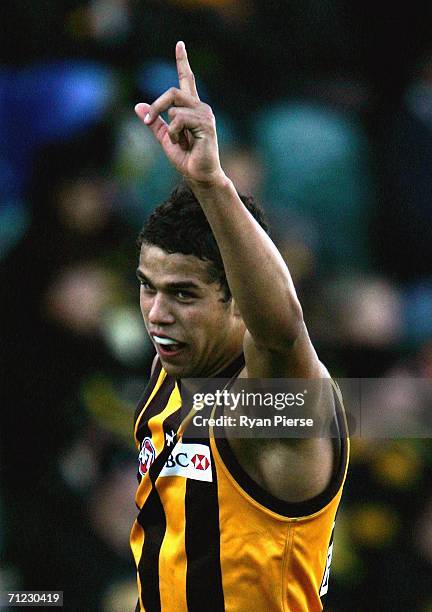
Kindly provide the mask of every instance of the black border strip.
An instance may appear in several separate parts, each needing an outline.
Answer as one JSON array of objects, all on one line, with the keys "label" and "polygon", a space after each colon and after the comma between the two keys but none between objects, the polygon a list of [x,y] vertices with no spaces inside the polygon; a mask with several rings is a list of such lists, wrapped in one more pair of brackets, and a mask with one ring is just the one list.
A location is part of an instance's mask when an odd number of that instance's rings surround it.
[{"label": "black border strip", "polygon": [[287,518],[297,518],[309,516],[323,509],[334,497],[342,485],[348,457],[348,435],[343,407],[334,391],[337,424],[341,433],[339,438],[333,438],[336,452],[340,450],[338,463],[335,467],[329,484],[322,493],[308,500],[301,502],[288,502],[281,500],[265,490],[252,479],[241,466],[236,458],[222,427],[215,428],[215,443],[224,463],[239,486],[256,501],[268,509]]}]

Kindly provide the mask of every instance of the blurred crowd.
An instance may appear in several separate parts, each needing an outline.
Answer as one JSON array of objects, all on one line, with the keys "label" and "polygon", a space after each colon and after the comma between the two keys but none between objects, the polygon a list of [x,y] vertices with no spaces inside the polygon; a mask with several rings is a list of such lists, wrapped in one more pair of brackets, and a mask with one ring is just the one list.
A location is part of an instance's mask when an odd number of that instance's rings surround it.
[{"label": "blurred crowd", "polygon": [[[145,385],[153,354],[139,313],[135,238],[145,218],[179,180],[133,111],[136,101],[151,101],[177,81],[173,53],[176,40],[185,39],[201,96],[216,114],[222,165],[242,193],[251,194],[265,206],[274,239],[291,269],[312,339],[320,356],[336,378],[432,378],[432,41],[429,37],[432,10],[396,9],[384,19],[367,5],[337,1],[180,0],[137,2],[130,0],[48,0],[41,5],[6,1],[0,72],[0,243],[1,284],[4,290],[1,351],[4,398],[0,416],[0,589],[63,590],[66,610],[121,612],[134,609],[137,590],[127,538],[135,516],[136,454],[131,437],[134,407]],[[408,434],[402,438],[354,438],[350,473],[338,522],[327,610],[331,612],[387,610],[432,611],[432,445],[429,439],[414,439]]]}]

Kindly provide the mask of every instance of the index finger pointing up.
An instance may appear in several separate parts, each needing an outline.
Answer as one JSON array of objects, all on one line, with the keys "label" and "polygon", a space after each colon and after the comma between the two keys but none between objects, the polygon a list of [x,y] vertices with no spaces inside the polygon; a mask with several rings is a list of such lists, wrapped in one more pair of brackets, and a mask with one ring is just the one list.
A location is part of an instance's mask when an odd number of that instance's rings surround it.
[{"label": "index finger pointing up", "polygon": [[198,101],[199,99],[198,92],[197,92],[194,75],[189,64],[184,41],[179,41],[176,45],[176,60],[180,89],[194,96]]}]

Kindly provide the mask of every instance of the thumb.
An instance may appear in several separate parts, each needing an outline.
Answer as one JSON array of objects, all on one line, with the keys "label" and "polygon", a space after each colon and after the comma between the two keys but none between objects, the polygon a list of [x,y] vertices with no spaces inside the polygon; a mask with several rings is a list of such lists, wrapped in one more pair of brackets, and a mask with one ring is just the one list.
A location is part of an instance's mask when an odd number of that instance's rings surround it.
[{"label": "thumb", "polygon": [[138,117],[143,121],[148,112],[150,105],[146,103],[138,103],[135,107],[135,111]]},{"label": "thumb", "polygon": [[150,105],[146,103],[140,103],[135,106],[135,111],[137,115],[151,131],[156,139],[162,144],[168,128],[166,122],[161,118],[163,117],[158,116],[152,121],[149,126],[145,119],[150,109]]}]

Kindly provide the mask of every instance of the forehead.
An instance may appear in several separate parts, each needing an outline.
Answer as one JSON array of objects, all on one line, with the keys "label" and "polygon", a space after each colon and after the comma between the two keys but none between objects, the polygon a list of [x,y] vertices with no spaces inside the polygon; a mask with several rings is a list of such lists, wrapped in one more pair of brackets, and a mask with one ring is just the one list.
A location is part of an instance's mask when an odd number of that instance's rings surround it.
[{"label": "forehead", "polygon": [[186,255],[179,253],[169,253],[157,246],[143,243],[140,254],[139,261],[139,269],[148,279],[162,283],[175,282],[190,280],[202,286],[210,284],[209,277],[209,264],[192,255]]}]

